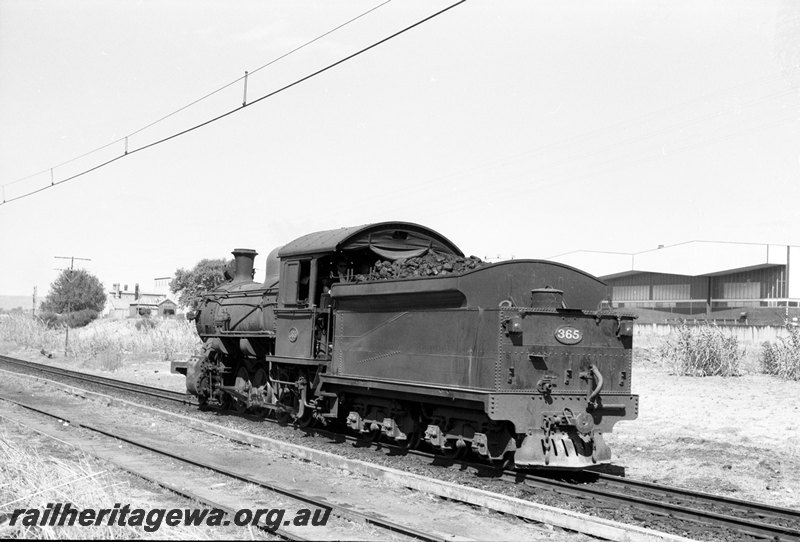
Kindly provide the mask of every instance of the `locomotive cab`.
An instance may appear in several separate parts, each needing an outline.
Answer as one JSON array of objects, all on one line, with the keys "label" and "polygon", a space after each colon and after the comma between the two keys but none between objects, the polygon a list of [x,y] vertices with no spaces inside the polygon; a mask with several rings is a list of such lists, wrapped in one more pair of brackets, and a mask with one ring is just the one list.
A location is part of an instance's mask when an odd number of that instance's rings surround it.
[{"label": "locomotive cab", "polygon": [[405,223],[383,223],[374,225],[319,232],[302,237],[278,249],[276,257],[280,260],[281,277],[276,316],[276,337],[288,339],[276,343],[276,356],[297,359],[330,359],[333,327],[333,311],[330,293],[340,284],[351,284],[364,279],[377,258],[408,258],[432,250],[446,254],[464,256],[457,247],[438,233],[418,225]]}]

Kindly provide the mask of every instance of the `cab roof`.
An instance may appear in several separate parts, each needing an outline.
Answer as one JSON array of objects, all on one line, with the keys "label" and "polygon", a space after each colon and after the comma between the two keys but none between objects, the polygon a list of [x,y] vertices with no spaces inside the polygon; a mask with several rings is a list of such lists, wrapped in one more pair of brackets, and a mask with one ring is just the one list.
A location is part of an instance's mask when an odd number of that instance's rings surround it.
[{"label": "cab roof", "polygon": [[389,259],[414,256],[423,253],[429,249],[439,252],[463,257],[461,250],[449,240],[434,230],[417,224],[404,222],[383,222],[317,232],[305,235],[285,245],[279,249],[277,256],[282,259],[292,257],[319,255],[368,248],[379,255]]}]

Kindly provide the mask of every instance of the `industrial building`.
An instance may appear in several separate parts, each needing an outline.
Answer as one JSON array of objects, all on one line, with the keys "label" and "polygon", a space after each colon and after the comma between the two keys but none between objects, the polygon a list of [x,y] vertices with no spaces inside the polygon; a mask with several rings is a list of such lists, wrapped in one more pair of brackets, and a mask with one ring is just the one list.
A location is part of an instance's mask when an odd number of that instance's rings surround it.
[{"label": "industrial building", "polygon": [[614,308],[651,309],[686,315],[713,315],[722,311],[741,310],[742,318],[746,317],[748,309],[785,307],[800,307],[800,247],[788,245],[702,241],[690,241],[637,253],[618,253],[581,250],[560,255],[550,259],[585,270],[599,277],[609,285],[609,296]]}]

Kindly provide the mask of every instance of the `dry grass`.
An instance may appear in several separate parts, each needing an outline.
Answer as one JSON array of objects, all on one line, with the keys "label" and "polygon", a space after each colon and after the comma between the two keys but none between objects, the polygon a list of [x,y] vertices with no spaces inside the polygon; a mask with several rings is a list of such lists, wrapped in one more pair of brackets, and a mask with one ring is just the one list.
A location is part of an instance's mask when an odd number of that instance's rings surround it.
[{"label": "dry grass", "polygon": [[682,325],[662,343],[660,350],[661,356],[669,363],[676,374],[694,376],[737,376],[741,374],[740,365],[744,353],[739,347],[736,337],[726,335],[721,329],[714,325],[689,326]]},{"label": "dry grass", "polygon": [[800,330],[796,327],[789,327],[789,336],[786,338],[782,338],[776,343],[765,343],[762,345],[761,368],[764,373],[777,376],[784,379],[793,380],[800,380]]},{"label": "dry grass", "polygon": [[[105,472],[82,454],[74,460],[67,461],[40,453],[40,447],[17,442],[4,432],[0,432],[0,514],[12,514],[15,509],[36,509],[44,511],[48,503],[70,503],[71,508],[82,509],[112,508],[115,503],[126,503],[146,509],[152,506],[148,503],[132,502],[130,496],[123,493],[129,489],[127,483],[115,481],[113,474]],[[0,522],[0,539],[116,539],[151,538],[196,539],[203,536],[204,532],[192,527],[164,527],[154,532],[147,532],[141,527],[103,525],[87,527],[78,525],[50,526],[23,526],[21,516],[12,527],[8,522]]]},{"label": "dry grass", "polygon": [[63,330],[49,329],[40,319],[22,314],[13,313],[0,320],[0,342],[15,344],[22,347],[52,351],[64,345],[64,334]]},{"label": "dry grass", "polygon": [[[146,325],[141,325],[142,319],[102,320],[95,321],[84,327],[70,330],[67,357],[84,365],[108,371],[118,370],[130,359],[171,361],[179,356],[190,356],[200,348],[201,344],[193,325],[182,319],[152,320]],[[12,343],[22,347],[49,352],[64,352],[65,333],[64,329],[50,329],[39,320],[26,315],[16,315],[0,320],[0,343]]]}]

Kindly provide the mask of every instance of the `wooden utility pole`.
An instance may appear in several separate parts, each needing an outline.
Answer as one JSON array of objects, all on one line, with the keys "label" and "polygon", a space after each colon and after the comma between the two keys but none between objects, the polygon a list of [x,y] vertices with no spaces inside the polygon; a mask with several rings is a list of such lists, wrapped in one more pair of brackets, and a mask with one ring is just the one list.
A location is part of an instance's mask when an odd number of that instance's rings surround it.
[{"label": "wooden utility pole", "polygon": [[[58,259],[70,259],[70,265],[69,269],[58,269],[65,272],[65,277],[71,285],[74,280],[73,272],[74,270],[74,260],[91,261],[91,259],[85,258],[81,258],[72,256],[68,257],[54,256]],[[67,356],[68,350],[69,333],[71,309],[71,300],[68,291],[67,300],[67,308],[66,329],[65,346],[64,355]]]}]

